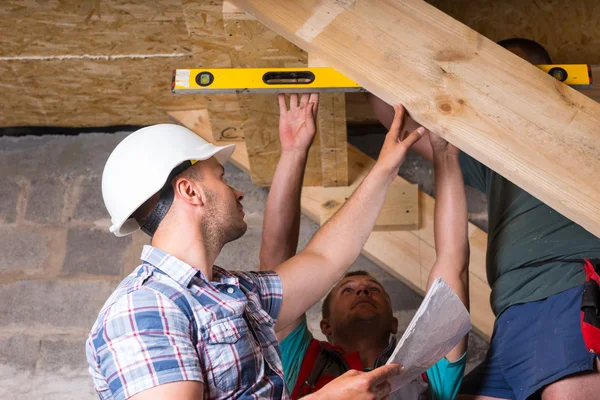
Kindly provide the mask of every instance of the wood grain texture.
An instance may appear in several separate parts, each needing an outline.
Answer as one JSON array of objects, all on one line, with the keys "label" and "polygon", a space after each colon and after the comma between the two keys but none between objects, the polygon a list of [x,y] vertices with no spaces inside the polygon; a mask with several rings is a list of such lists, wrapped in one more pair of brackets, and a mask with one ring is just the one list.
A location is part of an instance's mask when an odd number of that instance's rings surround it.
[{"label": "wood grain texture", "polygon": [[345,93],[320,93],[319,108],[317,116],[317,134],[320,140],[321,158],[322,183],[324,187],[344,186],[348,185],[348,167],[347,138]]},{"label": "wood grain texture", "polygon": [[[434,200],[425,193],[419,192],[420,205],[418,211],[421,228],[416,231],[374,231],[369,238],[362,253],[389,273],[406,283],[419,293],[424,293],[428,274],[436,258],[432,229]],[[338,209],[366,175],[375,161],[353,146],[348,145],[350,188],[330,187],[305,187],[302,192],[301,202],[302,212],[319,224],[323,223]],[[471,263],[469,272],[471,304],[471,316],[474,329],[489,341],[493,329],[494,317],[489,303],[490,289],[482,272],[485,274],[485,254],[487,242],[487,234],[469,223],[471,255]],[[215,142],[210,131],[210,127],[205,109],[196,111],[174,112],[168,113],[172,118],[191,129],[204,138],[217,144],[223,144],[227,142]],[[233,163],[243,170],[248,171],[250,163],[247,155],[245,142],[238,142],[232,159]],[[408,188],[416,186],[409,183],[400,177],[396,177],[391,186]]]},{"label": "wood grain texture", "polygon": [[[320,140],[321,152],[322,183],[324,187],[348,186],[348,166],[346,112],[345,93],[319,93],[319,111],[317,117],[317,134]],[[322,60],[309,54],[308,61],[308,67],[328,67],[328,64]]]},{"label": "wood grain texture", "polygon": [[120,125],[145,125],[169,122],[164,110],[183,110],[206,105],[202,96],[175,96],[170,92],[169,84],[174,64],[192,68],[195,63],[191,56],[184,58],[139,58],[133,59],[123,58],[107,60],[95,59],[55,59],[42,61],[27,60],[0,62],[0,90],[5,101],[0,102],[0,126],[74,126],[78,127]]},{"label": "wood grain texture", "polygon": [[236,1],[236,5],[304,49],[326,60],[330,65],[389,103],[402,103],[419,123],[440,134],[461,149],[596,235],[600,235],[600,190],[596,184],[597,174],[600,169],[600,105],[558,81],[433,7],[419,0],[379,1],[377,7],[366,1],[339,2],[329,1],[281,1],[274,3],[263,0]]},{"label": "wood grain texture", "polygon": [[[196,64],[195,68],[228,68],[232,67],[230,51],[231,49],[224,26],[224,22],[222,13],[223,1],[217,0],[184,0],[181,5],[189,37],[189,46],[191,47]],[[228,94],[220,94],[218,95],[204,96],[215,140],[243,140],[242,120],[239,103],[236,95]]]}]

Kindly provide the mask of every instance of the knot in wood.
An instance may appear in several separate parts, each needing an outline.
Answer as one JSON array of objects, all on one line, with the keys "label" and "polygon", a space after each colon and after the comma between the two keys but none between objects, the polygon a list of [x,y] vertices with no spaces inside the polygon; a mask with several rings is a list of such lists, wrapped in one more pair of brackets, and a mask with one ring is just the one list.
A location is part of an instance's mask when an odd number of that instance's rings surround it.
[{"label": "knot in wood", "polygon": [[323,204],[323,205],[326,209],[330,209],[334,208],[339,204],[334,200],[328,200],[328,201]]}]

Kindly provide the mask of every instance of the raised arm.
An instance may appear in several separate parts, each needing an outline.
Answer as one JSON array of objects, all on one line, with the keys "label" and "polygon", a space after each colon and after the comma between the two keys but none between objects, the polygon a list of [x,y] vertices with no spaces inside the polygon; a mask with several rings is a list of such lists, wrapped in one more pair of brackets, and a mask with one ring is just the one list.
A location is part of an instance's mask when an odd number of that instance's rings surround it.
[{"label": "raised arm", "polygon": [[394,120],[386,138],[378,159],[375,165],[360,185],[341,208],[314,236],[305,249],[292,258],[275,269],[281,278],[283,289],[283,299],[281,311],[277,322],[276,331],[286,326],[299,317],[326,294],[326,293],[356,259],[369,236],[382,206],[388,189],[406,155],[409,148],[421,138],[424,129],[420,128],[402,141],[400,136],[403,111],[402,106],[397,106]]},{"label": "raised arm", "polygon": [[281,156],[277,166],[268,197],[264,215],[262,239],[260,254],[260,270],[272,270],[296,254],[298,242],[300,222],[300,199],[304,174],[308,153],[316,132],[315,122],[318,103],[318,94],[305,94],[299,99],[297,94],[291,94],[290,99],[290,106],[288,111],[284,94],[280,94],[278,99],[280,108],[279,133],[281,145]]},{"label": "raised arm", "polygon": [[[436,278],[441,277],[459,297],[467,309],[469,309],[468,271],[469,259],[468,224],[466,197],[462,174],[459,163],[459,150],[437,135],[430,132],[430,139],[432,150],[435,173],[435,185],[436,199],[434,221],[435,242],[437,257],[436,261],[429,275],[427,285],[427,291]],[[467,335],[461,341],[446,357],[450,361],[457,361],[467,350]]]}]

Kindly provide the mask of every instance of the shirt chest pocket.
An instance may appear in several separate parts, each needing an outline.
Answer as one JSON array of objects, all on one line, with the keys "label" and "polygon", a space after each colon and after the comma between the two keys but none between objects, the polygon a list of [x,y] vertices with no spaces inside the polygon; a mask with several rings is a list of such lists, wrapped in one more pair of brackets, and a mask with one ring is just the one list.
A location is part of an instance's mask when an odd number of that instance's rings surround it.
[{"label": "shirt chest pocket", "polygon": [[205,345],[205,353],[208,363],[207,377],[213,381],[215,386],[222,391],[229,392],[249,387],[257,381],[258,370],[257,365],[262,366],[262,354],[253,337],[243,316],[242,317],[224,318],[210,323],[203,331],[203,338]]}]

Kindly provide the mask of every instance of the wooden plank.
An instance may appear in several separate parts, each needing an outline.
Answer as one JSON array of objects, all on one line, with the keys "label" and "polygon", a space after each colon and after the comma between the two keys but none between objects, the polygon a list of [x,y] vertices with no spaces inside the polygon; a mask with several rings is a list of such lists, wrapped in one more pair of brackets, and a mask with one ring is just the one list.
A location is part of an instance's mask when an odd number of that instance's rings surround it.
[{"label": "wooden plank", "polygon": [[[224,29],[226,33],[230,54],[232,67],[240,68],[249,67],[283,67],[306,66],[307,60],[306,53],[257,21],[242,19],[243,15],[235,13],[223,11]],[[244,94],[236,95],[239,104],[243,130],[251,165],[251,176],[254,183],[259,186],[270,186],[281,151],[279,139],[279,108],[276,94]],[[320,148],[320,139],[316,138],[310,150],[304,180],[304,186],[322,185]],[[233,15],[233,19],[228,18]]]},{"label": "wooden plank", "polygon": [[[196,64],[195,68],[205,67],[210,68],[228,68],[232,67],[230,51],[231,47],[227,40],[222,13],[223,2],[218,0],[185,0],[181,3],[189,38],[189,45],[192,50]],[[237,96],[230,94],[220,94],[218,95],[205,96],[206,107],[208,111],[215,140],[243,140],[242,118]]]},{"label": "wooden plank", "polygon": [[[372,233],[363,250],[363,254],[394,276],[406,283],[419,293],[424,293],[428,273],[436,259],[435,250],[428,228],[423,228],[419,231],[377,231]],[[321,224],[341,205],[367,174],[375,161],[349,144],[348,146],[351,189],[344,193],[344,188],[305,187],[302,192],[301,204],[302,212],[318,223]],[[489,340],[493,329],[494,317],[489,302],[490,289],[485,280],[473,271],[485,271],[485,255],[487,235],[469,223],[471,254],[470,278],[471,296],[471,316],[475,330]],[[170,116],[206,139],[217,144],[224,144],[227,142],[214,142],[211,135],[209,123],[204,110],[181,112],[169,112]],[[419,192],[421,203],[429,206],[419,208],[419,221],[433,221],[434,200],[425,193]],[[250,166],[244,142],[239,142],[231,161],[246,172]],[[400,177],[396,177],[392,185],[408,187],[413,186]]]},{"label": "wooden plank", "polygon": [[596,185],[597,173],[600,169],[600,105],[565,85],[421,0],[381,1],[376,8],[368,1],[281,1],[274,3],[264,0],[235,0],[235,4],[304,49],[325,59],[332,66],[387,102],[404,104],[416,121],[444,137],[467,153],[596,235],[600,235],[600,188]]},{"label": "wooden plank", "polygon": [[[348,165],[347,142],[346,112],[345,97],[345,93],[321,93],[319,101],[319,112],[317,116],[317,134],[320,139],[321,151],[322,182],[324,187],[344,186],[348,186]],[[308,62],[308,67],[328,67],[328,64],[319,58],[309,55]]]}]

